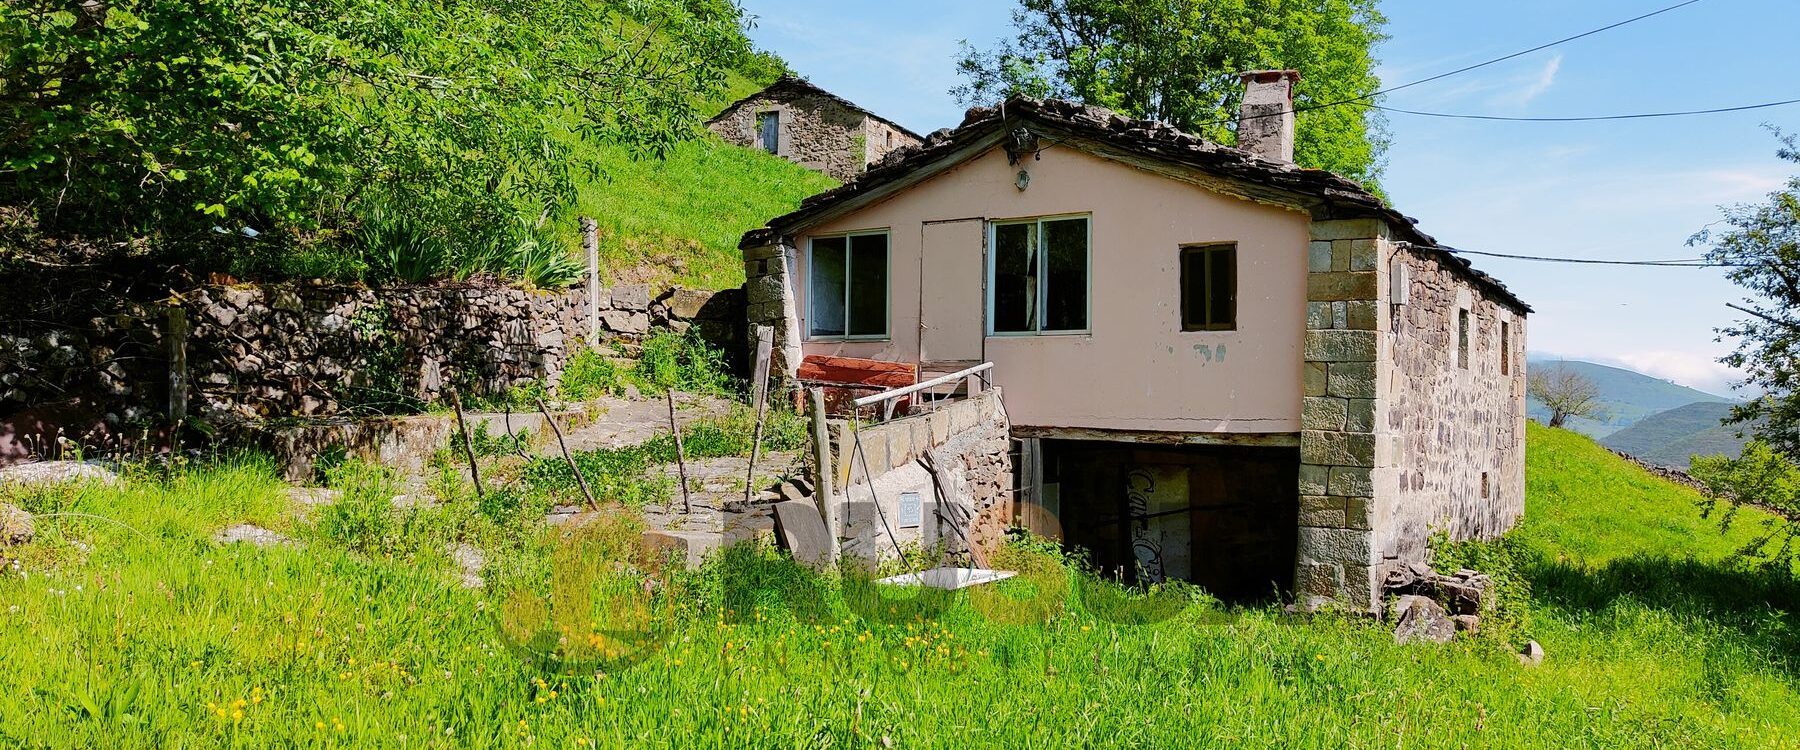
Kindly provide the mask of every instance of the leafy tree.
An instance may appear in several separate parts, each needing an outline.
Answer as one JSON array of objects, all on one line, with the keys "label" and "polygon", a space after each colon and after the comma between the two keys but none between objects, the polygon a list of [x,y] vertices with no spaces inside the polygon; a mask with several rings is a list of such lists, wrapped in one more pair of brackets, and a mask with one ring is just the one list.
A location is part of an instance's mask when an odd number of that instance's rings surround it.
[{"label": "leafy tree", "polygon": [[26,208],[46,230],[93,236],[161,237],[169,246],[247,227],[261,239],[232,247],[232,261],[295,245],[348,242],[362,218],[377,210],[424,228],[461,253],[498,244],[524,247],[544,214],[569,199],[582,166],[564,144],[569,133],[618,141],[654,154],[692,133],[701,116],[693,102],[722,85],[727,65],[748,55],[741,11],[729,0],[11,0],[0,8],[0,205]]},{"label": "leafy tree", "polygon": [[[967,82],[951,92],[966,104],[988,104],[1013,93],[1080,100],[1141,118],[1155,119],[1220,142],[1231,142],[1243,89],[1238,74],[1251,69],[1290,68],[1303,72],[1296,93],[1296,107],[1370,97],[1379,88],[1371,48],[1382,39],[1385,21],[1374,0],[1020,0],[1013,14],[1014,37],[984,51],[965,42],[957,66]],[[1382,169],[1388,134],[1378,113],[1365,107],[1338,106],[1305,111],[1298,117],[1296,159],[1303,166],[1329,170],[1374,187]]]},{"label": "leafy tree", "polygon": [[[1747,382],[1761,387],[1765,395],[1733,409],[1732,423],[1762,422],[1756,431],[1770,446],[1790,457],[1800,457],[1800,374],[1795,357],[1800,356],[1800,176],[1793,177],[1782,190],[1771,193],[1765,203],[1725,207],[1722,228],[1701,231],[1689,243],[1709,246],[1709,262],[1728,268],[1727,277],[1751,295],[1735,308],[1751,316],[1719,331],[1737,342],[1738,348],[1722,361],[1745,372]],[[1800,164],[1800,146],[1793,135],[1778,133],[1780,158]]]},{"label": "leafy tree", "polygon": [[1590,379],[1559,363],[1544,371],[1533,372],[1528,380],[1528,393],[1551,409],[1551,415],[1548,427],[1562,428],[1568,418],[1575,417],[1598,418],[1603,412],[1598,402],[1599,392],[1598,386]]},{"label": "leafy tree", "polygon": [[[1731,306],[1749,316],[1719,331],[1737,342],[1737,349],[1722,361],[1745,372],[1747,382],[1761,387],[1765,395],[1734,408],[1728,422],[1748,426],[1758,437],[1747,444],[1740,458],[1696,457],[1691,471],[1714,493],[1734,504],[1722,521],[1729,526],[1741,505],[1754,505],[1776,514],[1749,551],[1785,564],[1792,559],[1800,536],[1800,393],[1795,392],[1800,381],[1800,265],[1800,175],[1761,203],[1725,207],[1722,228],[1702,230],[1689,243],[1708,246],[1708,261],[1730,269],[1726,276],[1750,294],[1741,304]],[[1794,136],[1777,132],[1780,158],[1800,164],[1800,148]]]}]

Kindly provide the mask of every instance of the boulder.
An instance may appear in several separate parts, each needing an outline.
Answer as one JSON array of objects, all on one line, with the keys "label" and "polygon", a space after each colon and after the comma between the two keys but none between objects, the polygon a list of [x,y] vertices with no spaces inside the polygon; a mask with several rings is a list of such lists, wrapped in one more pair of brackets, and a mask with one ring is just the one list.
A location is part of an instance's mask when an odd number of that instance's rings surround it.
[{"label": "boulder", "polygon": [[94,463],[75,461],[47,461],[8,467],[0,470],[0,487],[36,487],[78,482],[94,482],[111,485],[119,481],[117,474],[104,466]]},{"label": "boulder", "polygon": [[28,543],[35,537],[35,529],[32,516],[16,506],[0,503],[0,547],[14,546]]},{"label": "boulder", "polygon": [[670,291],[668,296],[663,300],[663,304],[667,307],[670,317],[680,320],[692,320],[700,317],[703,309],[713,300],[713,293],[677,287]]},{"label": "boulder", "polygon": [[219,543],[224,544],[247,543],[257,547],[268,547],[287,544],[292,540],[287,537],[273,531],[251,524],[239,524],[224,529],[214,536],[214,540]]},{"label": "boulder", "polygon": [[1536,640],[1529,640],[1518,656],[1521,663],[1530,666],[1536,666],[1541,665],[1546,655],[1542,646]]},{"label": "boulder", "polygon": [[1397,622],[1394,634],[1397,643],[1404,644],[1421,642],[1448,643],[1456,636],[1457,625],[1437,602],[1425,596],[1408,595],[1400,597],[1393,606]]}]

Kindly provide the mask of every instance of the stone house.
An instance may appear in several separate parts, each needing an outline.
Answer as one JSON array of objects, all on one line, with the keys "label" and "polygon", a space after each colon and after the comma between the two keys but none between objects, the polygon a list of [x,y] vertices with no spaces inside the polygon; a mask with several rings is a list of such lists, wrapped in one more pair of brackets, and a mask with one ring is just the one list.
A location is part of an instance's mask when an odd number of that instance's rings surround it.
[{"label": "stone house", "polygon": [[960,127],[890,156],[851,183],[813,198],[742,239],[749,322],[775,328],[777,368],[792,376],[805,356],[834,356],[916,363],[921,377],[990,361],[1010,425],[1013,519],[1091,551],[1097,565],[1131,579],[1188,578],[1227,598],[1256,598],[1279,591],[1311,604],[1329,598],[1373,610],[1386,571],[1423,559],[1433,532],[1459,539],[1489,538],[1511,528],[1523,514],[1526,304],[1354,181],[1293,164],[1292,70],[1248,73],[1238,148],[1220,146],[1166,126],[1068,102],[1015,98],[996,108],[971,110]]},{"label": "stone house", "polygon": [[764,150],[846,182],[897,149],[921,145],[923,138],[910,130],[795,76],[785,75],[770,86],[735,103],[707,123],[709,129],[723,139],[736,145]]}]

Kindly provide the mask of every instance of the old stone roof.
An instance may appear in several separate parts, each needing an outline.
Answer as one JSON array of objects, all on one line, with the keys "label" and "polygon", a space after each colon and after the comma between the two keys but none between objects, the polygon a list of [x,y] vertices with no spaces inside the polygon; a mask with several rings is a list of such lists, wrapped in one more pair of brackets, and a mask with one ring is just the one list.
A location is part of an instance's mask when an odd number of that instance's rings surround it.
[{"label": "old stone roof", "polygon": [[1436,254],[1440,261],[1501,301],[1525,313],[1533,311],[1498,280],[1478,270],[1416,227],[1416,221],[1398,212],[1356,182],[1327,171],[1268,161],[1237,149],[1219,145],[1160,122],[1131,119],[1102,108],[1064,101],[1013,97],[997,107],[970,109],[958,128],[936,131],[919,146],[896,149],[849,183],[806,199],[796,211],[771,220],[767,227],[746,233],[740,247],[764,246],[776,237],[791,235],[841,205],[882,192],[955,155],[973,156],[969,149],[1030,121],[1047,141],[1093,150],[1103,150],[1147,162],[1191,169],[1241,185],[1246,196],[1302,205],[1317,219],[1375,218],[1387,221],[1399,240]]},{"label": "old stone roof", "polygon": [[821,88],[798,76],[784,74],[775,82],[764,88],[729,105],[708,123],[715,122],[745,103],[762,98],[784,98],[809,95],[826,98],[844,107],[879,121],[894,129],[907,135],[916,140],[923,141],[925,137],[893,121]]}]

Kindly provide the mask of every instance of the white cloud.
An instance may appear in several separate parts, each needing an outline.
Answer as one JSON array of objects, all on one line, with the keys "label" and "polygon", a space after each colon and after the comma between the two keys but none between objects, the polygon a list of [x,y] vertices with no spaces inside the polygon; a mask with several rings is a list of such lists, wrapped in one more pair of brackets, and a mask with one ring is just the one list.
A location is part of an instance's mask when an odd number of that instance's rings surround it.
[{"label": "white cloud", "polygon": [[[1646,374],[1700,390],[1721,395],[1733,396],[1732,387],[1742,381],[1742,374],[1707,355],[1689,352],[1669,351],[1644,351],[1624,354],[1609,358],[1617,363]],[[1740,397],[1746,394],[1735,394]]]},{"label": "white cloud", "polygon": [[1533,76],[1524,80],[1524,86],[1509,95],[1499,98],[1514,105],[1525,105],[1547,92],[1554,86],[1564,58],[1559,54],[1554,56]]}]

